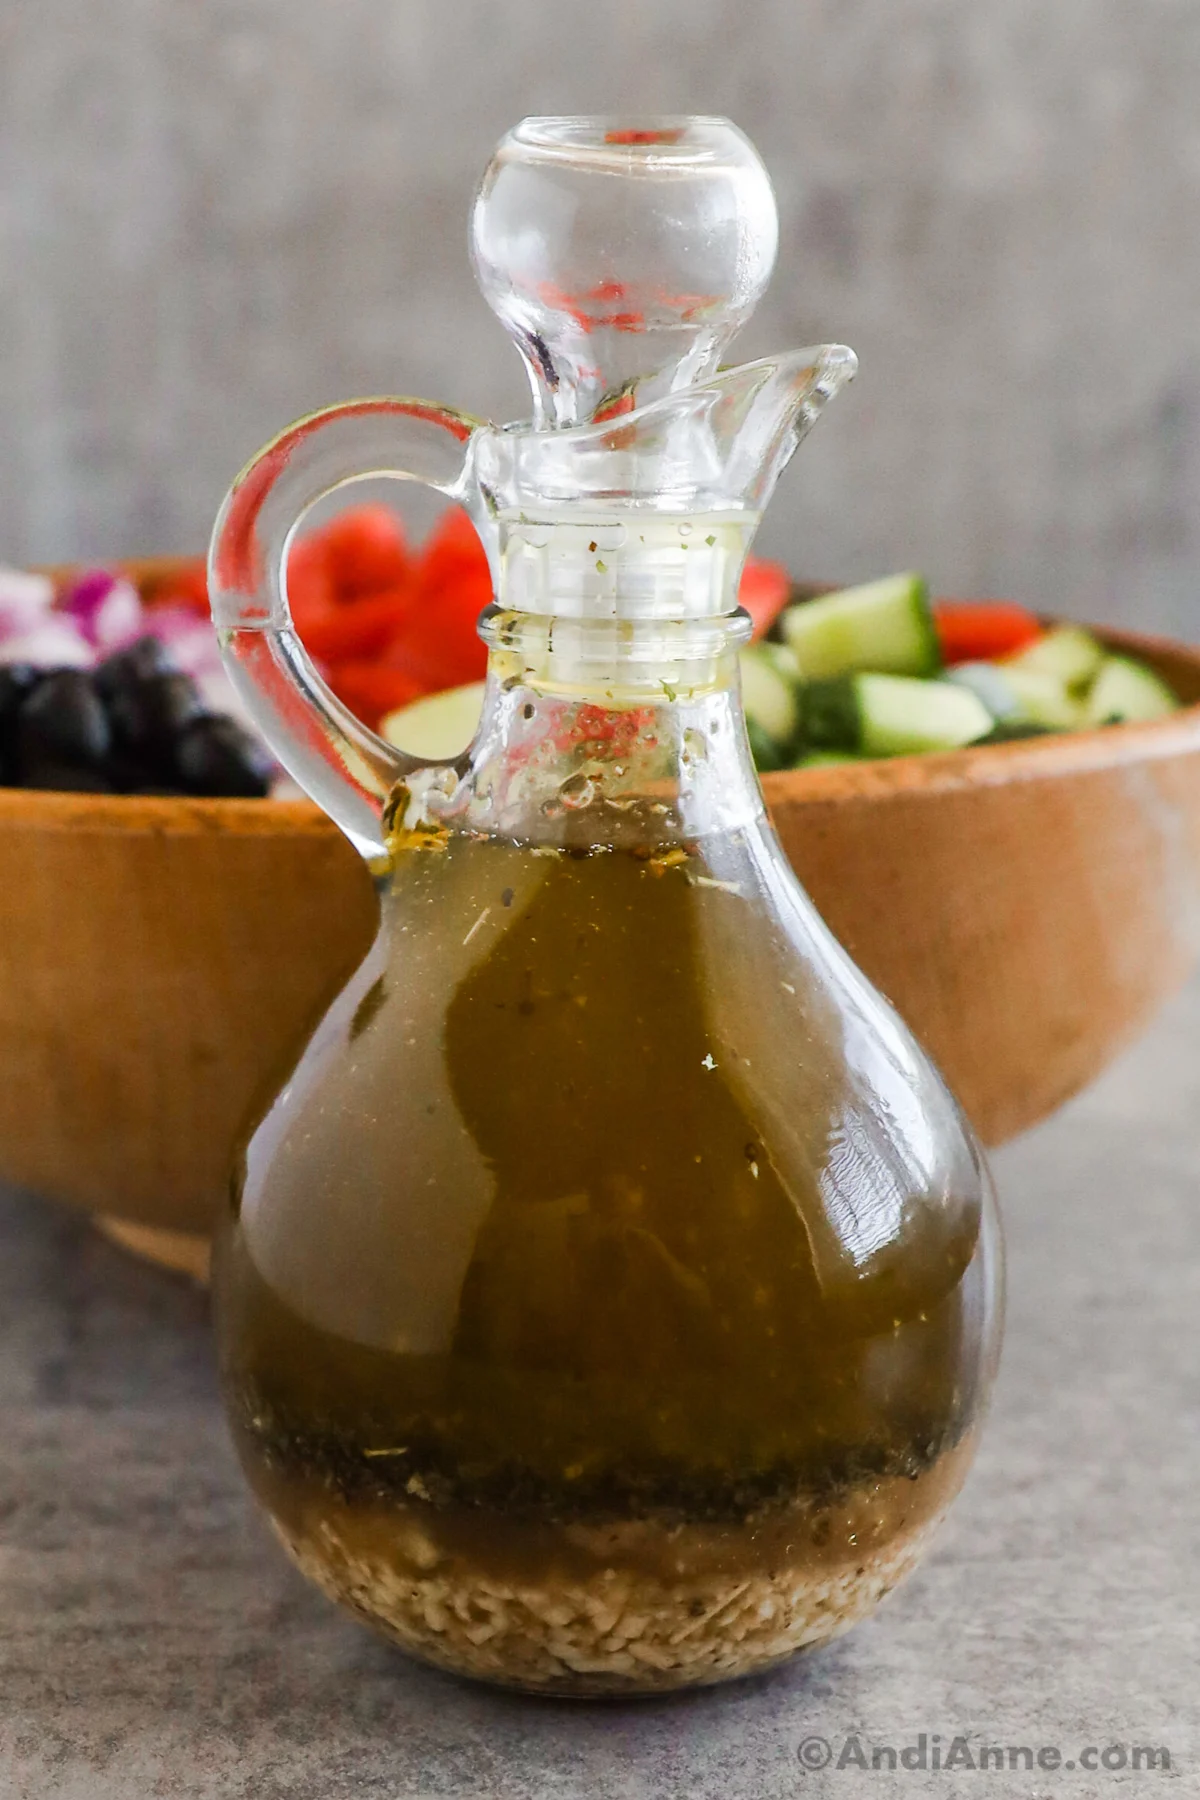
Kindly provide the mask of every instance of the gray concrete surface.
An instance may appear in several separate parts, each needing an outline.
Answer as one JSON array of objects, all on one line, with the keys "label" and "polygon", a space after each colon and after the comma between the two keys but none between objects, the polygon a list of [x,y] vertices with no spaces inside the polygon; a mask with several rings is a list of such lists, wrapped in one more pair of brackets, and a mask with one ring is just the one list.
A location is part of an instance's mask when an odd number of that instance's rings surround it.
[{"label": "gray concrete surface", "polygon": [[[0,1792],[6,1800],[351,1800],[680,1800],[787,1800],[800,1796],[1073,1796],[1200,1792],[1197,1500],[1200,1470],[1200,983],[1087,1095],[997,1159],[1011,1250],[1010,1324],[998,1395],[977,1467],[942,1539],[912,1582],[851,1637],[772,1678],[661,1704],[558,1706],[497,1696],[421,1670],[336,1613],[290,1570],[243,1493],[216,1404],[203,1298],[184,1284],[126,1260],[77,1219],[13,1194],[0,1199]],[[920,1733],[941,1740],[1058,1751],[1065,1765],[1090,1747],[1166,1747],[1170,1771],[959,1772],[841,1768],[847,1741],[916,1752]],[[830,1744],[835,1766],[805,1773],[799,1746],[817,1736]]]},{"label": "gray concrete surface", "polygon": [[1010,593],[1083,615],[1200,633],[1200,8],[1185,0],[685,0],[194,0],[12,0],[0,10],[0,560],[96,556],[202,547],[221,493],[246,456],[286,421],[313,406],[361,392],[414,391],[505,417],[525,406],[519,363],[474,292],[463,243],[470,191],[500,130],[526,112],[644,108],[728,112],[755,136],[777,179],[784,228],[776,288],[746,340],[747,354],[842,336],[862,354],[862,373],[789,474],[762,541],[807,576],[847,579],[917,564],[945,591]]}]

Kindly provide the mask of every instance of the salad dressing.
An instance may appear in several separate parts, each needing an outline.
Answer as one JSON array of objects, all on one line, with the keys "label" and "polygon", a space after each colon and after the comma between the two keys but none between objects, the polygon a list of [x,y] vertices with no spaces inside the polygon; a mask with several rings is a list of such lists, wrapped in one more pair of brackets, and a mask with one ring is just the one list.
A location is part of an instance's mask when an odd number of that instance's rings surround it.
[{"label": "salad dressing", "polygon": [[[379,938],[248,1140],[214,1271],[222,1377],[236,1442],[247,1474],[288,1552],[322,1589],[414,1653],[449,1669],[548,1694],[628,1694],[720,1680],[766,1667],[848,1628],[909,1572],[963,1479],[996,1357],[999,1253],[991,1192],[977,1147],[937,1072],[827,932],[790,871],[762,809],[739,698],[737,580],[756,519],[797,433],[854,368],[839,346],[717,374],[716,360],[770,266],[769,188],[751,147],[722,120],[612,137],[605,121],[530,121],[505,140],[482,189],[475,248],[487,289],[542,382],[534,427],[499,431],[422,403],[360,402],[293,427],[235,487],[217,527],[214,561],[229,668],[280,755],[371,859],[382,899]],[[357,467],[414,468],[467,502],[492,544],[498,601],[482,621],[490,661],[478,734],[458,762],[424,767],[364,732],[314,680],[274,583],[295,512]],[[576,253],[544,236],[567,211],[528,211],[549,180],[603,211],[624,195],[604,266],[635,242],[619,314],[564,305],[520,271],[540,230],[543,261]],[[692,207],[710,232],[707,287],[638,263],[683,254],[671,229]],[[719,292],[700,338],[694,297]]]},{"label": "salad dressing", "polygon": [[[771,1630],[747,1657],[771,1660],[800,1633],[847,1625],[894,1580],[956,1486],[976,1408],[988,1279],[979,1193],[912,1197],[885,1255],[855,1265],[831,1256],[821,1154],[858,1098],[843,1063],[840,1025],[802,960],[776,940],[756,892],[752,846],[727,839],[658,860],[620,848],[535,851],[456,837],[439,850],[402,851],[384,900],[383,945],[276,1111],[268,1163],[253,1153],[221,1276],[224,1369],[242,1458],[280,1530],[311,1575],[426,1654],[483,1673],[569,1688],[622,1686],[632,1651],[587,1644],[585,1672],[513,1644],[513,1628],[474,1643],[454,1626],[428,1636],[429,1580],[468,1596],[525,1588],[576,1612],[576,1637],[586,1637],[586,1595],[622,1574],[654,1611],[664,1679],[717,1677],[729,1648],[721,1630],[688,1633],[674,1660],[662,1645],[741,1582],[772,1591]],[[414,1040],[409,943],[430,910],[442,910],[460,953],[437,981],[439,1026]],[[779,1137],[736,1064],[787,1056],[799,1118]],[[877,1216],[883,1209],[861,1174],[846,1199]],[[738,996],[726,1017],[721,982]]]}]

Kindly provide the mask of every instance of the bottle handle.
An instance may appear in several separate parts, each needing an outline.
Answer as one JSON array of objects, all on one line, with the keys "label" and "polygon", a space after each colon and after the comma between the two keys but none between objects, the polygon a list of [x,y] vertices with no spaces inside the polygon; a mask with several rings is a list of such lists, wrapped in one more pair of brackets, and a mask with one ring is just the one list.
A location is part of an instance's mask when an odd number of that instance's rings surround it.
[{"label": "bottle handle", "polygon": [[383,741],[339,701],[316,670],[295,631],[287,598],[286,561],[292,538],[310,508],[333,491],[360,480],[382,477],[419,482],[462,504],[472,499],[473,438],[484,422],[450,408],[415,399],[387,397],[346,402],[299,419],[264,448],[237,476],[218,514],[210,546],[208,581],[212,609],[227,672],[257,727],[289,774],[321,805],[374,867],[387,864],[382,815],[394,785],[423,764]]}]

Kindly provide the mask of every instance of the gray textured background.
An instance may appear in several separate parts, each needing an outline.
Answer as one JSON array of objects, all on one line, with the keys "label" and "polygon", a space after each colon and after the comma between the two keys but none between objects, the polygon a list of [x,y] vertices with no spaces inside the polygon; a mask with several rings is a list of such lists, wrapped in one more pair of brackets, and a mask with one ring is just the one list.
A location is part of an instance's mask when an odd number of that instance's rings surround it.
[{"label": "gray textured background", "polygon": [[6,0],[0,6],[0,557],[10,560],[201,547],[223,488],[244,457],[293,414],[354,392],[411,390],[502,415],[524,409],[520,364],[474,291],[465,252],[465,217],[473,184],[500,130],[525,112],[633,108],[728,112],[755,137],[776,178],[784,223],[776,288],[744,342],[748,354],[838,336],[859,349],[864,371],[789,473],[763,541],[807,575],[847,579],[915,562],[944,590],[1009,592],[1083,614],[1200,632],[1200,8],[1191,0],[580,0]]}]

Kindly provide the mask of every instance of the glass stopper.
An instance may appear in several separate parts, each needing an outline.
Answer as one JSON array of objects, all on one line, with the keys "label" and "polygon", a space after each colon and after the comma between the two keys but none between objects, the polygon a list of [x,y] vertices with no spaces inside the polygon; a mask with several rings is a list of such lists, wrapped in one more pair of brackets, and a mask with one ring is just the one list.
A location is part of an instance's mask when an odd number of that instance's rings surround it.
[{"label": "glass stopper", "polygon": [[617,415],[715,373],[725,347],[749,317],[769,279],[777,248],[777,210],[769,177],[753,145],[731,122],[720,118],[660,118],[640,121],[584,117],[526,119],[502,139],[483,178],[473,209],[472,251],[482,292],[521,350],[530,375],[538,427],[570,426]]}]

